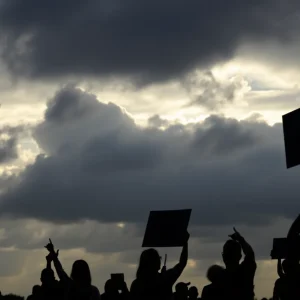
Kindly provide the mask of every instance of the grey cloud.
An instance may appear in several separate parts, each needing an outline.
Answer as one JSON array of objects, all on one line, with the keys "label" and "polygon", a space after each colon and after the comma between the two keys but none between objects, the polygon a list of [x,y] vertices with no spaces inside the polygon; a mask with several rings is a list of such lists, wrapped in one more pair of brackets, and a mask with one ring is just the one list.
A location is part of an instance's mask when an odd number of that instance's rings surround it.
[{"label": "grey cloud", "polygon": [[[299,208],[297,197],[299,189],[298,181],[299,169],[285,170],[284,150],[281,124],[270,126],[263,122],[250,120],[238,121],[218,116],[212,116],[200,124],[172,125],[165,130],[138,127],[128,115],[115,105],[96,102],[94,96],[71,87],[66,87],[51,100],[43,122],[37,126],[35,136],[37,143],[42,146],[48,156],[41,156],[20,175],[19,182],[7,193],[1,196],[1,213],[21,217],[29,217],[63,223],[68,223],[84,219],[96,220],[104,222],[118,222],[141,223],[147,219],[149,210],[164,209],[193,208],[192,225],[248,224],[268,224],[277,216],[292,217]],[[72,93],[74,100],[74,108],[69,100],[64,113],[59,120],[53,117],[49,119],[49,111],[63,100],[64,92],[67,98]],[[70,118],[75,110],[82,106],[87,106],[84,111],[89,113]],[[66,117],[69,122],[62,122]]]},{"label": "grey cloud", "polygon": [[146,1],[131,0],[123,1],[117,0],[103,1],[91,0],[83,1],[55,0],[43,5],[37,0],[24,1],[12,0],[2,0],[0,10],[2,46],[2,57],[14,75],[26,75],[36,78],[69,75],[131,76],[139,82],[160,81],[182,75],[196,66],[207,66],[218,61],[225,60],[233,56],[238,46],[245,41],[261,42],[270,39],[280,40],[296,38],[292,28],[299,28],[299,23],[290,23],[286,21],[291,11],[296,11],[300,5],[298,1],[271,0],[259,1],[225,1],[216,0],[194,1],[187,4],[180,0],[162,2],[158,0]]},{"label": "grey cloud", "polygon": [[16,139],[14,138],[9,138],[8,140],[4,140],[0,141],[0,164],[3,164],[15,159],[18,157],[17,151],[17,147]]},{"label": "grey cloud", "polygon": [[[99,103],[94,95],[84,93],[78,89],[73,89],[71,85],[67,85],[64,89],[59,91],[55,96],[52,101],[48,102],[48,106],[45,115],[45,120],[58,123],[62,122],[70,122],[78,118],[82,118],[86,115],[90,115],[93,109],[99,109]],[[85,98],[89,105],[83,104],[84,99],[81,98]]]},{"label": "grey cloud", "polygon": [[151,117],[148,120],[148,124],[149,126],[158,127],[158,128],[160,127],[164,127],[169,125],[169,122],[168,121],[163,119],[158,115],[155,115]]},{"label": "grey cloud", "polygon": [[24,255],[22,252],[14,251],[0,251],[0,277],[8,277],[17,276],[21,274],[23,265],[24,265]]},{"label": "grey cloud", "polygon": [[193,72],[187,75],[183,81],[182,79],[182,85],[185,89],[191,99],[190,105],[199,105],[204,107],[210,110],[215,110],[227,104],[231,104],[236,102],[245,93],[250,90],[250,88],[247,82],[244,78],[240,77],[232,78],[226,82],[222,82],[215,77],[211,71],[206,71],[204,72]]},{"label": "grey cloud", "polygon": [[0,129],[0,164],[5,164],[9,162],[18,158],[18,152],[17,145],[19,134],[24,131],[24,127],[22,126],[10,127],[12,126],[5,126],[1,128]]},{"label": "grey cloud", "polygon": [[246,125],[234,119],[228,119],[224,123],[224,119],[217,116],[212,116],[207,118],[203,124],[196,130],[195,134],[194,145],[197,151],[203,151],[203,154],[211,155],[212,154],[220,155],[225,154],[234,155],[234,151],[239,151],[243,148],[250,148],[259,143],[259,135]]}]

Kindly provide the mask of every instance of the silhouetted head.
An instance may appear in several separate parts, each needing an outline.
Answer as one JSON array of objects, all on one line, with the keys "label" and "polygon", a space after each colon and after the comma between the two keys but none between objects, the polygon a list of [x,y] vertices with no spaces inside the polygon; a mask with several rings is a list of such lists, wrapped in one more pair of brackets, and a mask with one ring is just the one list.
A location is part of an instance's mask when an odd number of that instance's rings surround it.
[{"label": "silhouetted head", "polygon": [[40,279],[43,285],[48,285],[53,283],[54,280],[55,282],[55,278],[54,271],[51,269],[46,269],[48,268],[44,269],[43,269],[41,273],[41,279]]},{"label": "silhouetted head", "polygon": [[175,287],[176,295],[178,297],[183,299],[188,297],[188,285],[191,283],[186,283],[181,282],[177,283]]},{"label": "silhouetted head", "polygon": [[207,276],[208,280],[214,284],[221,284],[224,278],[225,273],[225,269],[221,266],[217,265],[214,265],[210,267],[207,272]]},{"label": "silhouetted head", "polygon": [[41,290],[41,286],[37,285],[35,285],[34,287],[33,285],[32,291],[32,295],[35,296],[39,296]]},{"label": "silhouetted head", "polygon": [[142,277],[146,277],[154,275],[161,269],[161,258],[158,253],[157,250],[151,248],[143,251],[140,257],[139,266],[138,268],[136,277],[138,278]]},{"label": "silhouetted head", "polygon": [[226,266],[228,265],[237,264],[238,264],[242,257],[242,251],[241,247],[239,243],[233,240],[229,240],[224,244],[223,249],[222,257],[223,255],[223,260]]},{"label": "silhouetted head", "polygon": [[198,298],[199,295],[197,287],[193,286],[191,287],[190,287],[188,292],[189,298],[190,299],[194,300]]},{"label": "silhouetted head", "polygon": [[118,289],[115,285],[113,281],[113,280],[110,279],[106,281],[104,288],[105,293],[110,295],[115,294],[119,294]]},{"label": "silhouetted head", "polygon": [[76,284],[88,286],[89,285],[91,285],[91,275],[89,266],[86,261],[82,260],[78,260],[73,263],[71,274],[71,277],[74,281]]}]

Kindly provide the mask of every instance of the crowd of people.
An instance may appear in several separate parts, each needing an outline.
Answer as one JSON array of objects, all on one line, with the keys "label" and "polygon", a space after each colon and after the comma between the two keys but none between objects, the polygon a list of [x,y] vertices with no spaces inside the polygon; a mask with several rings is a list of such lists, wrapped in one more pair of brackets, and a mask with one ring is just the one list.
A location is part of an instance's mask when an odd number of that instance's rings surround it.
[{"label": "crowd of people", "polygon": [[[186,241],[182,249],[179,261],[174,267],[168,269],[161,265],[161,258],[157,250],[151,249],[144,250],[141,254],[135,278],[129,288],[124,281],[110,279],[106,282],[103,295],[100,293],[97,287],[93,285],[89,265],[85,260],[78,260],[74,262],[70,275],[65,272],[59,259],[59,250],[55,250],[54,246],[51,240],[46,247],[49,253],[46,257],[47,267],[41,273],[41,284],[34,286],[28,300],[56,299],[61,300],[144,300],[152,299],[171,300],[195,300],[199,299],[208,300],[226,299],[235,300],[255,300],[254,279],[257,267],[254,250],[239,232],[234,229],[234,233],[229,235],[230,239],[224,243],[222,255],[224,266],[216,265],[211,266],[206,273],[210,284],[203,287],[202,291],[199,293],[196,287],[186,283],[178,281],[187,264],[188,258],[188,249],[189,233],[186,234]],[[288,246],[287,255],[283,262],[278,260],[278,278],[274,285],[273,300],[285,300],[300,299],[300,286],[298,282],[300,278],[299,249],[298,243],[300,224],[300,215],[292,225],[287,235]],[[53,265],[59,280],[56,279]]]}]

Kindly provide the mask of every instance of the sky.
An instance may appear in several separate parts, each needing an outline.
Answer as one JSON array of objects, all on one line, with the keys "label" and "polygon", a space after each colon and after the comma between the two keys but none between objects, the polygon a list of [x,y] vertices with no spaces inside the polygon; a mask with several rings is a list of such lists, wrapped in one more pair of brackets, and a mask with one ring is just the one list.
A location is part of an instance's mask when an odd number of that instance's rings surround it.
[{"label": "sky", "polygon": [[[286,236],[289,226],[299,213],[299,168],[286,169],[282,125],[282,115],[300,107],[300,72],[299,49],[300,2],[295,0],[232,1],[208,0],[189,1],[177,0],[56,0],[45,2],[37,0],[0,0],[0,283],[2,293],[12,292],[27,296],[34,284],[38,284],[47,253],[44,248],[50,237],[59,251],[65,271],[69,272],[75,259],[85,259],[90,265],[94,283],[103,293],[103,285],[112,273],[124,273],[129,286],[134,279],[149,211],[156,210],[193,208],[189,229],[191,235],[188,265],[180,280],[196,285],[200,292],[206,283],[206,271],[211,264],[221,264],[222,247],[234,225],[254,248],[258,265],[255,281],[255,293],[258,298],[271,296],[276,277],[276,262],[270,259],[273,238]],[[167,267],[172,267],[179,259],[180,249],[159,249],[161,255],[168,253]]]}]

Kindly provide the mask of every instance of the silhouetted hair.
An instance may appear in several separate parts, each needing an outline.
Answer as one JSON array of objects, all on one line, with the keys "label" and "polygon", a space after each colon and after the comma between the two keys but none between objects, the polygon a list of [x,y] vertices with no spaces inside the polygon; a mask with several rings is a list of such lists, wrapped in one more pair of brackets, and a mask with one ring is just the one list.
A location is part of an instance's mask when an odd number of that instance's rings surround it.
[{"label": "silhouetted hair", "polygon": [[222,282],[224,274],[225,269],[221,266],[217,265],[213,265],[208,269],[207,273],[207,277],[210,282],[214,283],[218,283]]},{"label": "silhouetted hair", "polygon": [[73,263],[71,274],[71,277],[74,281],[75,283],[86,286],[91,285],[91,280],[92,282],[90,270],[89,266],[86,261],[82,260],[78,260]]},{"label": "silhouetted hair", "polygon": [[42,286],[36,285],[34,287],[33,285],[32,291],[32,295],[36,296],[37,295],[40,293],[41,287]]},{"label": "silhouetted hair", "polygon": [[190,296],[193,295],[197,297],[199,294],[197,287],[193,286],[189,288],[189,292]]},{"label": "silhouetted hair", "polygon": [[157,250],[151,248],[151,249],[144,250],[141,254],[140,258],[139,265],[136,276],[137,278],[146,277],[150,274],[152,274],[159,271],[160,267],[160,257],[157,251]]},{"label": "silhouetted hair", "polygon": [[183,282],[180,282],[176,284],[175,289],[176,293],[187,293],[188,291],[188,284],[187,284]]},{"label": "silhouetted hair", "polygon": [[42,283],[46,283],[50,281],[55,280],[55,278],[54,271],[51,269],[46,268],[42,270],[41,275],[41,279]]},{"label": "silhouetted hair", "polygon": [[108,279],[105,284],[104,287],[105,294],[106,293],[110,293],[115,292],[116,288],[114,282],[110,279]]},{"label": "silhouetted hair", "polygon": [[198,289],[194,286],[191,286],[189,289],[189,297],[192,298],[197,298],[199,295]]},{"label": "silhouetted hair", "polygon": [[242,257],[242,252],[241,245],[237,242],[233,240],[227,240],[223,247],[223,256],[226,260],[230,260],[239,259]]}]

